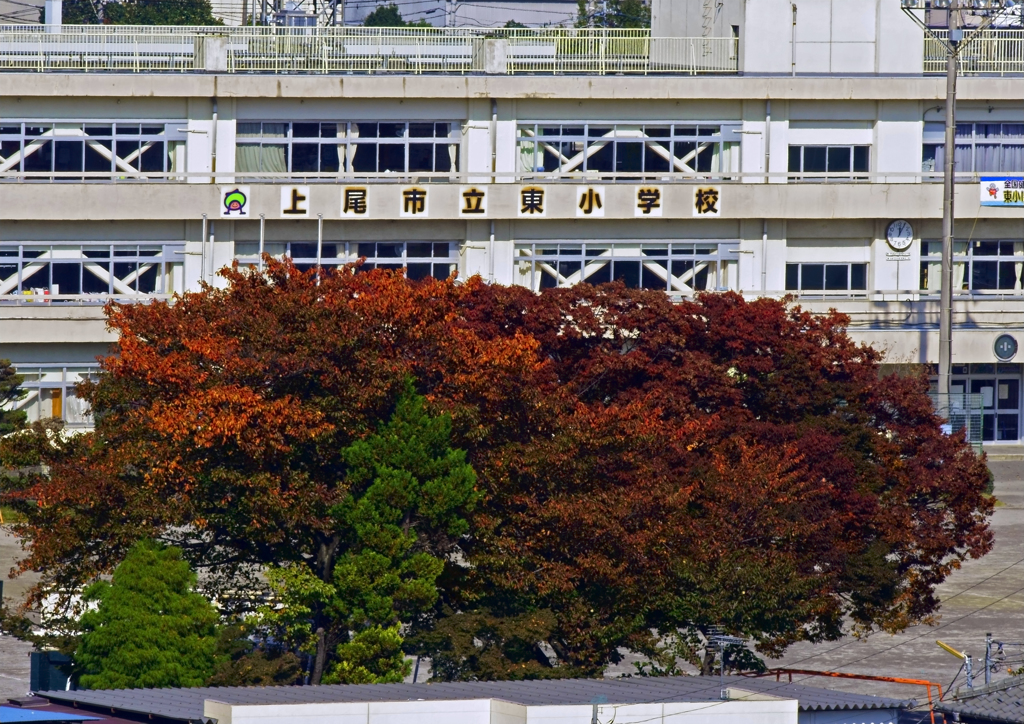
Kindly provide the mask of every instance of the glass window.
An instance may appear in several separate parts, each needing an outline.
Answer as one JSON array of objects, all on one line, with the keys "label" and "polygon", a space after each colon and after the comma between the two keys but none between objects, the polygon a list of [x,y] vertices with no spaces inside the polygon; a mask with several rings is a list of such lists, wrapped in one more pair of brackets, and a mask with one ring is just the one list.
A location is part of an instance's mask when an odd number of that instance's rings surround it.
[{"label": "glass window", "polygon": [[562,173],[673,173],[692,174],[726,172],[738,169],[738,148],[732,126],[720,124],[659,124],[569,125],[542,123],[521,123],[517,130],[518,170],[527,173],[545,172]]},{"label": "glass window", "polygon": [[[957,123],[954,163],[956,171],[981,173],[1000,172],[1024,172],[1024,123]],[[943,123],[926,123],[922,156],[922,171],[938,173],[943,170],[945,161],[945,147],[942,137],[945,127]]]},{"label": "glass window", "polygon": [[[105,122],[41,124],[34,122],[7,122],[0,130],[0,163],[11,171],[20,171],[35,175],[27,177],[7,177],[13,180],[69,180],[74,181],[112,179],[125,180],[137,174],[159,174],[155,176],[143,176],[141,180],[160,180],[168,178],[165,174],[183,170],[185,159],[185,121],[171,123]],[[69,174],[60,176],[42,176],[51,173]]]},{"label": "glass window", "polygon": [[239,123],[236,138],[236,169],[237,173],[332,174],[345,172],[360,173],[451,172],[459,169],[459,147],[461,136],[458,124],[430,122],[262,122]]},{"label": "glass window", "polygon": [[[321,267],[345,265],[366,258],[357,271],[364,272],[375,268],[396,269],[406,269],[406,275],[411,279],[421,279],[427,277],[445,279],[458,270],[459,246],[458,242],[354,242],[324,241],[321,246]],[[266,251],[275,255],[291,257],[298,269],[307,270],[315,267],[317,258],[317,241],[266,244]],[[258,243],[236,243],[236,257],[242,265],[257,265],[259,260]]]},{"label": "glass window", "polygon": [[786,267],[786,291],[814,292],[857,292],[866,290],[867,263],[788,263]]},{"label": "glass window", "polygon": [[75,395],[75,385],[98,372],[98,365],[94,364],[67,366],[56,364],[18,364],[15,370],[24,377],[23,387],[28,393],[25,398],[17,402],[15,408],[23,410],[27,413],[29,423],[44,419],[55,418],[62,419],[67,427],[87,427],[92,425],[92,416],[86,402]]},{"label": "glass window", "polygon": [[825,180],[832,181],[851,178],[851,174],[869,172],[870,146],[862,146],[845,145],[799,145],[789,147],[789,171],[793,173],[838,174],[834,178],[830,176],[814,177],[807,179],[796,176],[792,178],[803,180]]},{"label": "glass window", "polygon": [[515,282],[538,291],[545,288],[571,286],[581,282],[592,284],[619,281],[632,288],[658,289],[672,293],[721,290],[734,287],[738,245],[734,242],[697,243],[691,242],[668,242],[660,243],[619,241],[613,242],[588,241],[527,244],[517,244],[515,248]]},{"label": "glass window", "polygon": [[0,302],[15,296],[22,302],[55,303],[63,300],[53,297],[99,295],[98,302],[102,302],[111,296],[162,295],[181,291],[184,246],[183,242],[141,244],[132,242],[58,243],[19,242],[0,242]]},{"label": "glass window", "polygon": [[[956,242],[954,248],[953,271],[953,289],[961,291],[1021,294],[1024,277],[1024,241],[1008,240],[977,240],[970,242]],[[920,289],[938,294],[941,287],[941,241],[924,241],[922,245],[920,276]]]}]

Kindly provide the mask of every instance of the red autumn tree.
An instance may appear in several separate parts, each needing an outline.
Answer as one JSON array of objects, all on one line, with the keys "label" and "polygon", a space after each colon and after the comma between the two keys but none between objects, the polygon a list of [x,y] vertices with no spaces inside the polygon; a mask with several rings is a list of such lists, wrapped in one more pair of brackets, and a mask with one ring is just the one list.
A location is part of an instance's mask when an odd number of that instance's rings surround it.
[{"label": "red autumn tree", "polygon": [[[467,450],[481,489],[468,534],[456,540],[425,530],[421,545],[450,560],[434,622],[420,623],[419,648],[445,664],[437,670],[448,678],[597,673],[625,647],[667,660],[679,655],[708,667],[701,643],[712,628],[751,638],[765,654],[777,654],[794,641],[838,638],[848,617],[857,626],[897,630],[935,611],[934,587],[963,559],[989,550],[984,465],[960,436],[943,436],[920,378],[880,378],[876,352],[850,342],[841,315],[815,317],[774,299],[750,302],[728,293],[673,304],[664,294],[609,285],[544,291],[432,280],[413,284],[388,271],[300,273],[288,264],[271,263],[266,274],[227,270],[228,288],[186,295],[174,303],[110,307],[110,324],[120,335],[119,355],[106,358],[99,381],[82,389],[97,416],[96,432],[68,443],[22,435],[19,460],[42,457],[49,474],[23,476],[12,495],[30,516],[19,531],[31,545],[23,567],[41,570],[67,591],[114,567],[134,541],[149,536],[174,542],[196,564],[235,589],[242,573],[284,563],[302,565],[327,582],[347,535],[330,511],[352,495],[343,450],[386,422],[407,379],[453,420],[452,444]],[[459,642],[494,642],[486,657],[459,647]],[[538,650],[542,639],[557,653],[558,669]]]}]

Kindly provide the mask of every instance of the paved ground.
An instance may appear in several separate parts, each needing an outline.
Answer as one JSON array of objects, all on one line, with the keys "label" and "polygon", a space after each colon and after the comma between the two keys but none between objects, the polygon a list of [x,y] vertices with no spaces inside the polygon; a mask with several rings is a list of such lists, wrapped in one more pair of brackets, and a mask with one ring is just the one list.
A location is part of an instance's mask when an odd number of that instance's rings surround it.
[{"label": "paved ground", "polygon": [[[29,689],[29,661],[28,654],[32,650],[31,646],[8,636],[0,635],[0,703],[10,697],[24,695]],[[23,600],[28,589],[39,579],[34,575],[24,575],[12,580],[9,576],[10,567],[23,555],[17,539],[4,528],[0,526],[0,578],[3,582],[4,603],[13,609]]]},{"label": "paved ground", "polygon": [[[1004,504],[996,509],[992,522],[995,538],[995,550],[979,561],[969,561],[938,589],[943,603],[940,619],[935,627],[918,626],[896,636],[877,634],[863,641],[849,639],[831,644],[794,646],[783,660],[771,664],[793,668],[924,679],[941,683],[944,690],[959,668],[959,661],[935,646],[938,638],[983,660],[985,632],[991,632],[997,640],[1024,642],[1024,450],[1018,447],[992,451],[990,465],[996,477],[995,495]],[[0,699],[24,693],[28,687],[28,645],[0,634]],[[924,688],[850,680],[807,678],[804,683],[835,689],[919,698]],[[0,573],[5,579],[12,561],[21,554],[16,540],[0,528]],[[5,581],[4,598],[19,600],[35,579],[26,577]],[[612,676],[635,671],[628,661],[607,672]],[[421,681],[428,670],[425,661],[420,671]]]}]

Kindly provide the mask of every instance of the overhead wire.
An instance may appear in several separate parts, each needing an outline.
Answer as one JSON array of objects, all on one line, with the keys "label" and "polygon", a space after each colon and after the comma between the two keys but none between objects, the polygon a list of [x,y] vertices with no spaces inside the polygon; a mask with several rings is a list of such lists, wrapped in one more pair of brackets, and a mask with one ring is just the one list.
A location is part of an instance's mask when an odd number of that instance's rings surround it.
[{"label": "overhead wire", "polygon": [[[831,668],[835,670],[847,667],[897,648],[937,630],[985,610],[1024,590],[1023,586],[981,607],[934,627],[929,627],[928,631],[861,658],[846,662]],[[1019,564],[1024,563],[1024,557],[1010,565],[943,600],[945,603],[976,588]],[[673,714],[657,716],[641,720],[631,721],[630,724],[642,724],[665,719],[670,716],[690,714],[708,709],[728,702],[724,700],[710,703],[706,706]],[[758,690],[759,694],[768,693],[814,677],[805,675],[795,681],[781,682],[777,686]],[[857,641],[853,640],[832,648],[828,651],[812,655],[791,663],[792,666],[832,652]],[[675,694],[652,700],[644,703],[659,703],[675,697]],[[613,711],[629,704],[612,705]]]}]

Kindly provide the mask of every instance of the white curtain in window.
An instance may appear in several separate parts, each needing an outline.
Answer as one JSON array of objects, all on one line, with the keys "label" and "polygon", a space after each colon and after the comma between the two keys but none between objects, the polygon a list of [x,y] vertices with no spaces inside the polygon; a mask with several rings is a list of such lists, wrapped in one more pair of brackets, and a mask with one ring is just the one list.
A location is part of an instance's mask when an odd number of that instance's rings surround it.
[{"label": "white curtain in window", "polygon": [[[1018,292],[1022,291],[1022,272],[1024,272],[1024,260],[1015,262],[1014,266],[1015,272],[1015,281],[1014,290]],[[1014,242],[1014,257],[1024,257],[1024,242]]]}]

